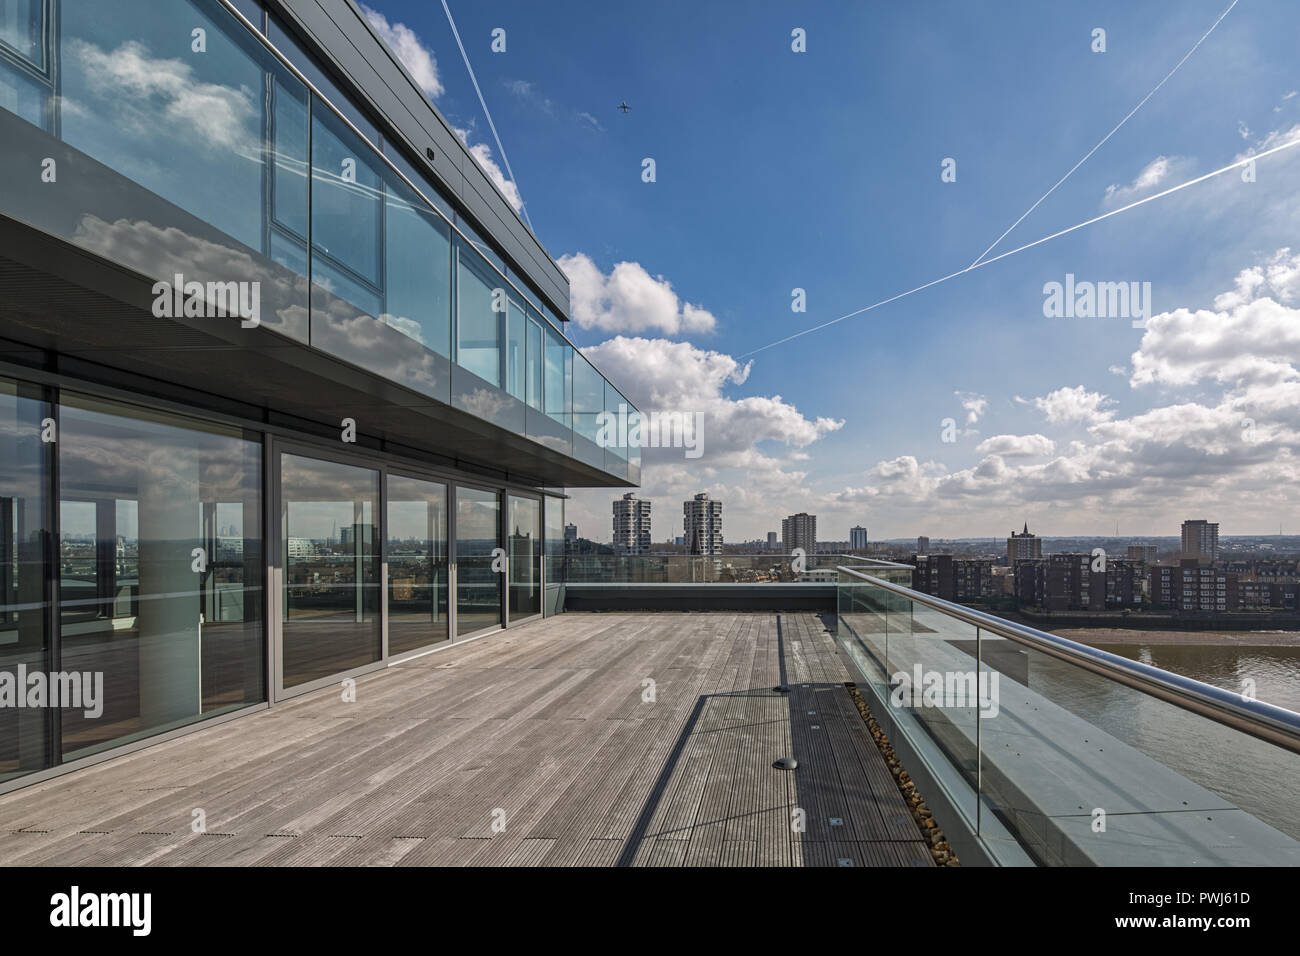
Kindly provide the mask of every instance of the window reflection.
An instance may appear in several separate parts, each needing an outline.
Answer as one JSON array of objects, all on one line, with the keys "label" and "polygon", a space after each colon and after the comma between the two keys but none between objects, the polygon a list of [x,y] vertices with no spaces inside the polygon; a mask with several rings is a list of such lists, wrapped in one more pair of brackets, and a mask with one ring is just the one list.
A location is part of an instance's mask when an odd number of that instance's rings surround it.
[{"label": "window reflection", "polygon": [[376,549],[379,473],[371,469],[288,454],[281,455],[281,529],[284,564],[283,679],[286,688],[378,661],[381,649],[378,606],[379,590],[378,558]]},{"label": "window reflection", "polygon": [[392,475],[388,478],[386,559],[388,567],[388,590],[389,654],[398,654],[448,639],[447,550],[447,517],[446,488],[443,484]]},{"label": "window reflection", "polygon": [[545,527],[545,558],[546,614],[554,614],[563,609],[563,595],[559,585],[563,584],[565,568],[564,502],[562,498],[548,496],[543,500]]},{"label": "window reflection", "polygon": [[571,399],[573,372],[573,348],[558,332],[548,327],[546,331],[544,402],[547,415],[566,427],[571,425]]},{"label": "window reflection", "polygon": [[386,297],[382,318],[387,324],[442,356],[449,358],[451,353],[451,260],[450,227],[424,205],[417,195],[389,173],[386,177]]},{"label": "window reflection", "polygon": [[38,70],[44,68],[43,34],[44,0],[5,0],[0,6],[0,41]]},{"label": "window reflection", "polygon": [[530,316],[527,323],[525,393],[527,405],[540,411],[542,406],[543,351],[541,326]]},{"label": "window reflection", "polygon": [[89,717],[81,708],[62,709],[62,751],[67,760],[264,699],[261,533],[261,446],[236,431],[207,426],[183,418],[66,394],[60,406],[59,541],[59,614],[63,672],[103,673],[103,713]]},{"label": "window reflection", "polygon": [[600,414],[604,409],[604,381],[585,358],[577,352],[574,356],[573,389],[573,426],[575,433],[595,443],[598,439]]},{"label": "window reflection", "polygon": [[[273,162],[277,220],[305,233],[305,183],[291,188],[290,179],[304,180],[306,165],[306,127],[294,114],[305,109],[306,89],[218,5],[206,3],[157,3],[147,0],[59,4],[59,125],[63,140],[254,249],[269,252],[263,193],[267,159]],[[205,29],[205,52],[192,50],[191,30]],[[155,141],[165,127],[167,149],[144,148],[142,144]]]},{"label": "window reflection", "polygon": [[364,143],[326,108],[322,106],[312,109],[312,213],[313,281],[376,316],[380,314],[382,194],[378,163]]},{"label": "window reflection", "polygon": [[510,495],[508,521],[509,593],[508,613],[512,621],[541,613],[541,503],[534,499]]},{"label": "window reflection", "polygon": [[494,310],[494,288],[499,288],[498,284],[491,281],[486,266],[477,261],[477,255],[461,242],[458,247],[457,298],[457,363],[490,384],[499,388],[502,384],[501,363],[501,328],[503,312]]},{"label": "window reflection", "polygon": [[349,96],[299,43],[292,33],[284,27],[277,16],[270,15],[267,36],[271,43],[336,107],[341,111],[372,144],[379,144],[380,136],[377,128]]},{"label": "window reflection", "polygon": [[499,547],[500,525],[500,503],[497,493],[458,486],[456,497],[457,633],[461,635],[501,624],[501,604],[502,572],[493,568],[494,550]]},{"label": "window reflection", "polygon": [[[42,421],[50,416],[50,406],[42,400],[38,389],[0,379],[0,671],[16,682],[19,667],[29,672],[49,670],[50,638],[46,621],[50,597],[45,566],[48,554],[52,556],[52,539],[47,516],[48,489],[52,445],[41,442]],[[47,767],[50,763],[47,714],[40,709],[0,707],[0,781]]]},{"label": "window reflection", "polygon": [[507,316],[506,357],[506,368],[507,372],[506,389],[509,394],[521,400],[525,397],[526,375],[526,366],[525,315],[523,309],[514,301],[510,299]]}]

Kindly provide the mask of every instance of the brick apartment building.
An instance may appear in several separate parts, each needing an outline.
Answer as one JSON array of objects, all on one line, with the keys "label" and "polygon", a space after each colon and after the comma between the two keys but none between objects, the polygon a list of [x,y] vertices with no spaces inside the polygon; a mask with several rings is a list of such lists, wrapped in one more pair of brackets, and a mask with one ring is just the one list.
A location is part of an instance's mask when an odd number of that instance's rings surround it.
[{"label": "brick apartment building", "polygon": [[959,602],[995,598],[1002,594],[1001,579],[994,576],[992,559],[957,558],[952,555],[933,555],[913,554],[911,561],[914,567],[912,575],[912,589],[947,600]]},{"label": "brick apartment building", "polygon": [[1181,560],[1178,566],[1158,566],[1149,569],[1150,594],[1154,606],[1182,612],[1224,612],[1238,609],[1240,604],[1239,591],[1239,575],[1190,558]]},{"label": "brick apartment building", "polygon": [[1297,594],[1300,589],[1295,580],[1279,581],[1238,580],[1239,606],[1244,610],[1281,609],[1291,611],[1297,610]]},{"label": "brick apartment building", "polygon": [[1014,568],[1014,594],[1019,605],[1042,608],[1053,611],[1082,610],[1098,611],[1140,607],[1143,603],[1142,562],[1125,559],[1107,559],[1104,571],[1092,571],[1093,560],[1092,554],[1064,553],[1050,555],[1042,559],[1016,561]]}]

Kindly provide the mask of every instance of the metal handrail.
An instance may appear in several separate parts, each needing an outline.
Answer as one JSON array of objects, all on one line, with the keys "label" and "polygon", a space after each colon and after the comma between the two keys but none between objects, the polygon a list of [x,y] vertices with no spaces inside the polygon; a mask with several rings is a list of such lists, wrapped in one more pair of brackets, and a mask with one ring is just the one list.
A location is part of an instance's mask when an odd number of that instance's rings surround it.
[{"label": "metal handrail", "polygon": [[852,567],[840,566],[837,570],[947,615],[1151,695],[1181,708],[1300,755],[1300,714],[1265,702],[1249,699],[1214,686],[1049,633],[1012,622],[868,575]]},{"label": "metal handrail", "polygon": [[[596,554],[581,554],[574,557],[595,558],[665,558],[669,557],[707,559],[772,558],[789,558],[795,556],[788,552],[775,551],[769,552],[727,552],[711,555],[705,555],[674,551],[651,551],[633,554],[628,552],[615,552]],[[882,559],[835,553],[813,553],[805,556],[809,558],[845,559],[866,562],[874,567],[912,571],[914,566]]]}]

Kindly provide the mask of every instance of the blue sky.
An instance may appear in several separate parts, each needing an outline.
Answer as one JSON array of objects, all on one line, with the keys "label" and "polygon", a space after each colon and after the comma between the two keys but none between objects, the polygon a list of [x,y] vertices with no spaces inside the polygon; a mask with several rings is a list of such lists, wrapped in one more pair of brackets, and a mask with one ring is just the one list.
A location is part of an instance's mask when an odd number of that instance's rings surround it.
[{"label": "blue sky", "polygon": [[[758,537],[796,510],[819,514],[819,538],[847,539],[849,525],[866,524],[872,536],[1001,536],[1023,523],[1049,534],[1172,534],[1185,516],[1220,520],[1224,534],[1295,531],[1300,423],[1300,148],[1260,159],[1252,183],[1233,171],[775,348],[746,355],[781,338],[964,268],[1126,115],[1207,31],[1232,0],[1058,3],[482,3],[450,5],[538,236],[574,282],[573,340],[643,407],[704,412],[704,455],[693,461],[670,449],[647,453],[644,493],[655,501],[654,540],[681,533],[681,501],[700,489],[722,497],[727,540]],[[1191,57],[1125,125],[994,250],[1007,251],[1300,135],[1299,4],[1277,0],[1240,0]],[[501,161],[439,2],[369,0],[391,42],[488,167]],[[1151,283],[1152,319],[1044,317],[1044,283],[1078,281]],[[611,491],[576,491],[569,512],[585,536],[609,540]],[[791,312],[792,289],[806,289],[807,312]],[[491,52],[491,32],[506,29],[506,53]],[[791,51],[792,29],[806,31],[806,53]],[[956,160],[956,181],[940,181],[943,159]],[[643,158],[655,159],[656,182],[642,182]],[[1106,30],[1106,52],[1091,50],[1096,27]]]}]

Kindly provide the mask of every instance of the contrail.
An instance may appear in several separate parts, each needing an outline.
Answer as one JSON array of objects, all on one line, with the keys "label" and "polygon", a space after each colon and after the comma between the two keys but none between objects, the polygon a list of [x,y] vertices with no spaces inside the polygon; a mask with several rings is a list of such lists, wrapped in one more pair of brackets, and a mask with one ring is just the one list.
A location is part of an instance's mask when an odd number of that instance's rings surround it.
[{"label": "contrail", "polygon": [[1240,0],[1232,0],[1231,3],[1205,33],[1164,77],[1142,99],[1136,106],[1043,195],[1036,201],[973,262],[972,266],[976,265],[1082,165],[1142,108],[1184,64],[1237,4]]},{"label": "contrail", "polygon": [[796,333],[756,349],[740,354],[737,358],[744,358],[838,323],[947,281],[1085,227],[1187,188],[1262,158],[1300,144],[1300,136],[1287,142],[1160,192],[1123,206],[990,258],[981,260],[965,268],[821,324]]},{"label": "contrail", "polygon": [[[453,17],[446,0],[442,0],[442,4],[473,85],[482,107],[510,180],[518,192],[518,183],[514,175],[489,111],[464,47]],[[520,198],[522,214],[530,229],[535,232],[521,194]]]}]

